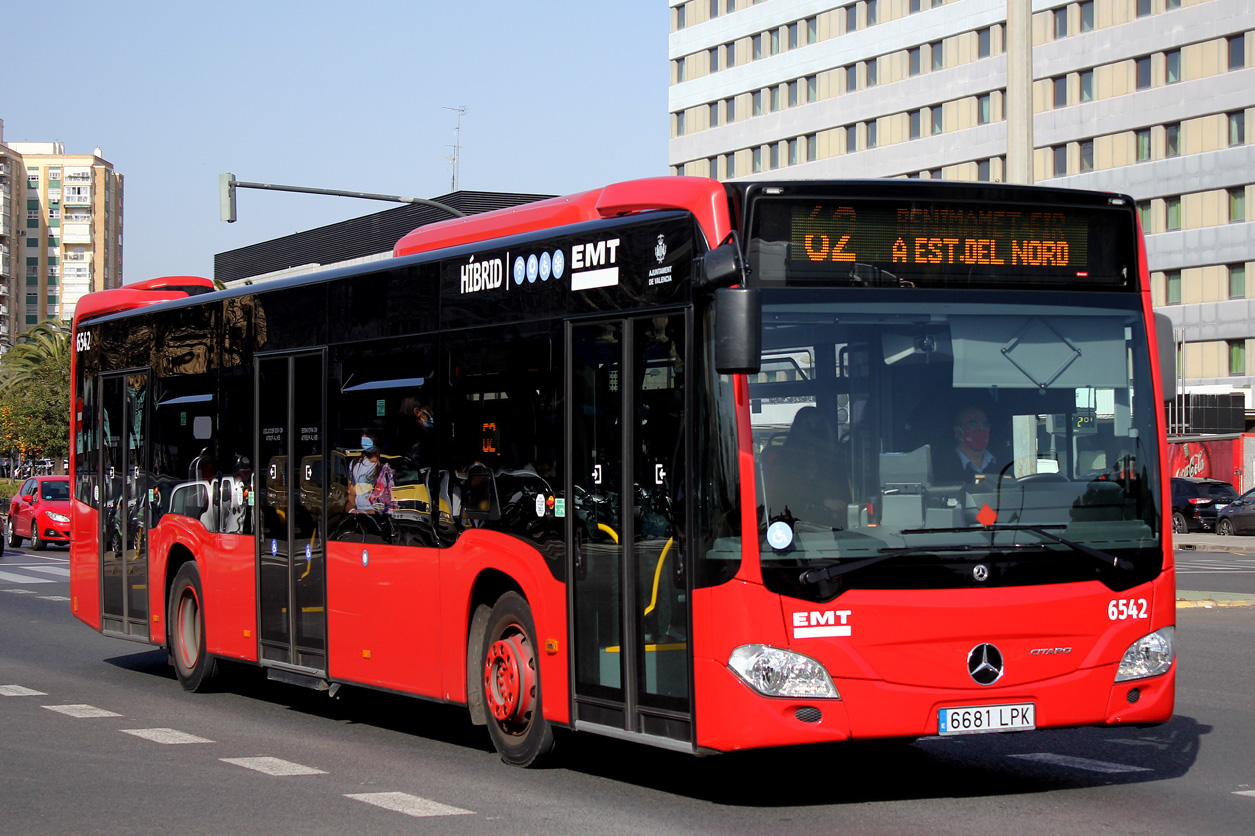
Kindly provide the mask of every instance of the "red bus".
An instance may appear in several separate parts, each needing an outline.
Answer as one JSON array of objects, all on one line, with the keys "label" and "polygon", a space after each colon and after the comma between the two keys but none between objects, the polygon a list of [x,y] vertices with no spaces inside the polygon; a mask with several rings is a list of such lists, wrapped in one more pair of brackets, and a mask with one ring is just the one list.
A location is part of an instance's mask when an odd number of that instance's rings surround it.
[{"label": "red bus", "polygon": [[1171,340],[1157,339],[1135,203],[1125,196],[1024,187],[908,181],[742,183],[667,177],[421,226],[397,242],[393,259],[221,291],[203,279],[173,276],[89,295],[78,306],[74,357],[72,607],[78,619],[107,635],[167,647],[184,688],[207,688],[221,659],[256,663],[276,679],[330,691],[349,683],[465,706],[508,763],[529,764],[549,753],[559,726],[696,753],[860,739],[1166,722],[1174,705],[1174,579],[1165,490],[1163,399],[1171,377]]}]

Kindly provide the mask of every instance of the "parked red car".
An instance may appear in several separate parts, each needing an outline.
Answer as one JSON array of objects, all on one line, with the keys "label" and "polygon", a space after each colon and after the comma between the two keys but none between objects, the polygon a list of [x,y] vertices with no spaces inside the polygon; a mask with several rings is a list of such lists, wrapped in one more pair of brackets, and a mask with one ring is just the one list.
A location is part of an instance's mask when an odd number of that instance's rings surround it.
[{"label": "parked red car", "polygon": [[41,550],[48,544],[53,543],[69,545],[70,536],[70,504],[69,481],[68,477],[38,476],[27,479],[11,501],[8,520],[7,540],[10,546],[18,547],[23,539],[30,539],[33,550]]}]

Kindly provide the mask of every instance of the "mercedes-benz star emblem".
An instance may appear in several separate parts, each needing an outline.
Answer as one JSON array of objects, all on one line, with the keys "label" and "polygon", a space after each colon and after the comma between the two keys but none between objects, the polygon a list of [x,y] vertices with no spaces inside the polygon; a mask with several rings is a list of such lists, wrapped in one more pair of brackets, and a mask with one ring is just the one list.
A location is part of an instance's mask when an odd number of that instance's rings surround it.
[{"label": "mercedes-benz star emblem", "polygon": [[973,567],[973,578],[978,582],[983,582],[987,580],[989,576],[989,568],[983,564],[978,564]]},{"label": "mercedes-benz star emblem", "polygon": [[1000,679],[1004,672],[1003,656],[997,647],[987,642],[976,646],[970,651],[967,661],[967,666],[969,674],[974,681],[981,685],[992,685]]}]

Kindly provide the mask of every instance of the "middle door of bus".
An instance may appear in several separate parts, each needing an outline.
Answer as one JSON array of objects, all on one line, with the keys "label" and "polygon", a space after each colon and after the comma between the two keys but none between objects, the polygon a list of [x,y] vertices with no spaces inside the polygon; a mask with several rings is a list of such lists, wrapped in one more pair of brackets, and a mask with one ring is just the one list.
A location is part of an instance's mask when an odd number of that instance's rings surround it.
[{"label": "middle door of bus", "polygon": [[667,314],[572,324],[569,328],[572,503],[571,534],[575,717],[577,724],[690,742],[692,738],[689,636],[689,584],[686,571],[688,529],[685,488],[690,393],[684,383],[690,328],[685,311]]},{"label": "middle door of bus", "polygon": [[322,352],[257,357],[256,366],[258,505],[257,570],[259,621],[259,659],[316,673],[326,671],[325,498],[323,483],[325,468],[325,358]]}]

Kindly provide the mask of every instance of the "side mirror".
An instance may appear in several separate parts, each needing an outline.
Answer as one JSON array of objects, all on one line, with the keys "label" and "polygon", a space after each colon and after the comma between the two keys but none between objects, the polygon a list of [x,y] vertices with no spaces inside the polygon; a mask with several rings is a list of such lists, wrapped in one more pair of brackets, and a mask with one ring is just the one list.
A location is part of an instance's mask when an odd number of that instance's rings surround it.
[{"label": "side mirror", "polygon": [[1172,401],[1176,396],[1177,369],[1176,364],[1176,347],[1172,321],[1167,315],[1160,313],[1154,314],[1159,366],[1163,397],[1164,401]]},{"label": "side mirror", "polygon": [[739,287],[735,288],[721,288],[715,291],[714,318],[715,364],[718,374],[756,374],[761,368],[761,336],[762,332],[760,290],[756,288]]}]

